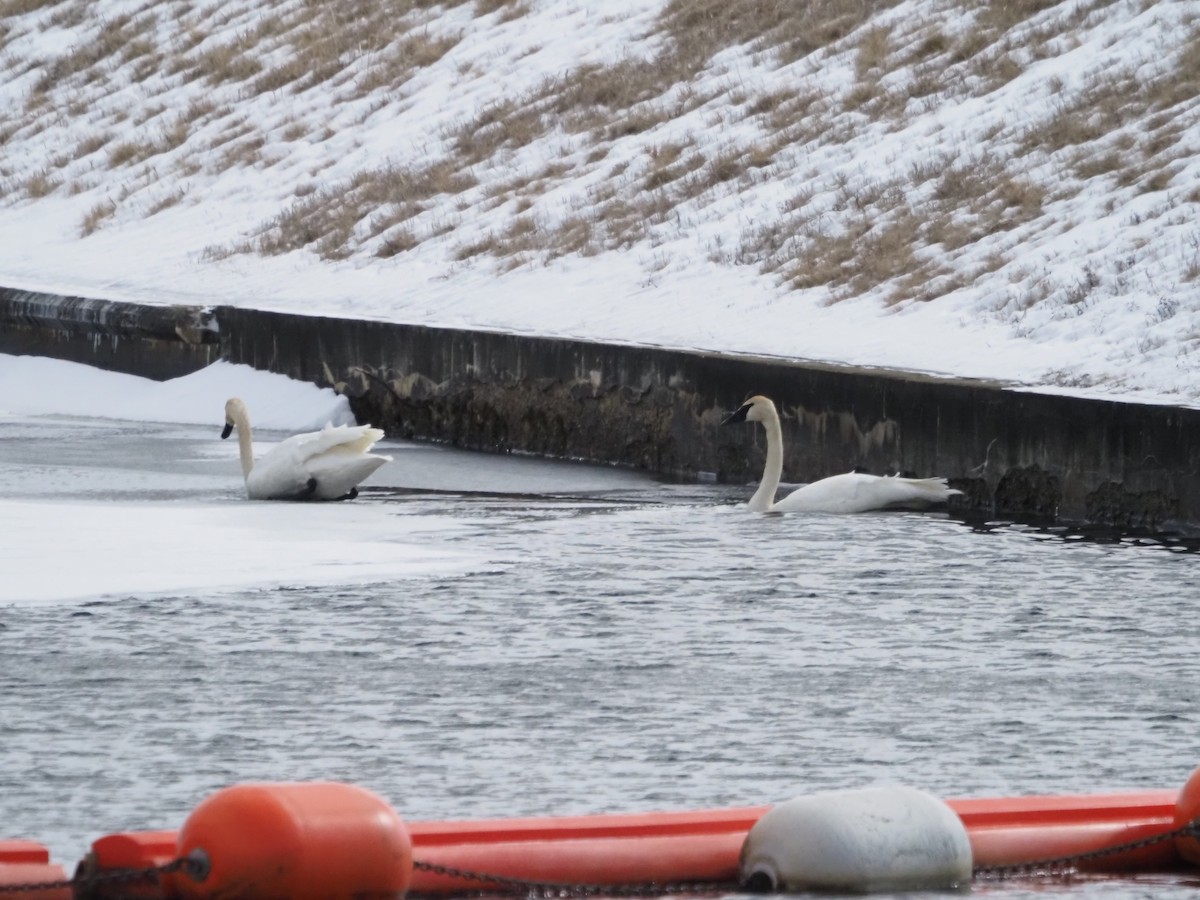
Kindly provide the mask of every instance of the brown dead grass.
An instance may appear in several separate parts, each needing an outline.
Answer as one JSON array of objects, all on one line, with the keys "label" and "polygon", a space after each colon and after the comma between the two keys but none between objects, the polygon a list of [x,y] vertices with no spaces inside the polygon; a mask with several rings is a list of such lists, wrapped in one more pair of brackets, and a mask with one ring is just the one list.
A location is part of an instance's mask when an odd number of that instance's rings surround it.
[{"label": "brown dead grass", "polygon": [[669,0],[661,18],[662,27],[673,39],[681,56],[702,65],[718,52],[736,46],[747,46],[756,50],[772,50],[784,64],[797,61],[846,37],[876,13],[897,4],[891,0],[816,0],[798,4],[790,0]]},{"label": "brown dead grass", "polygon": [[[663,95],[692,78],[714,53],[737,44],[775,52],[786,62],[831,45],[891,3],[809,4],[799,12],[792,3],[763,1],[685,2],[668,2],[659,25],[671,41],[655,59],[627,58],[607,66],[587,65],[549,81],[529,94],[486,107],[450,135],[453,151],[440,170],[458,174],[551,137],[556,130],[588,135],[598,146],[648,130],[710,99],[694,96],[664,104]],[[748,114],[762,118],[774,136],[757,145],[727,149],[711,159],[679,142],[653,146],[634,172],[612,172],[610,185],[594,193],[590,208],[552,227],[533,228],[520,213],[505,227],[461,245],[456,258],[583,254],[632,246],[669,221],[677,208],[718,191],[750,186],[788,146],[805,142],[849,140],[853,135],[844,121],[831,129],[831,116],[850,109],[872,118],[901,118],[912,93],[886,90],[880,80],[900,55],[890,30],[876,26],[860,33],[854,46],[858,84],[838,105],[805,90],[742,98]],[[975,162],[940,169],[932,203],[922,208],[897,201],[904,191],[894,183],[878,196],[846,199],[859,210],[858,216],[827,232],[799,222],[800,241],[785,227],[758,228],[736,252],[739,259],[757,259],[766,270],[781,272],[797,287],[832,286],[851,292],[910,274],[905,292],[916,295],[912,273],[942,277],[919,259],[918,248],[931,245],[954,251],[1032,220],[1042,212],[1046,197],[1033,183],[999,166]],[[1019,2],[970,9],[976,16],[974,29],[956,44],[937,28],[920,30],[914,57],[929,64],[927,92],[953,90],[955,82],[944,75],[947,56],[987,53],[972,62],[992,86],[1015,77],[1021,70],[1010,48],[1002,42],[1005,31],[1054,5],[1046,2]],[[381,257],[403,252],[418,238],[408,229],[399,241],[384,237],[425,208],[410,197],[371,217],[370,233],[378,238]],[[540,190],[549,189],[562,172],[494,185],[487,190],[491,209],[512,201],[516,210],[528,210]],[[1047,152],[1092,138],[1090,132],[1070,133],[1081,124],[1069,118],[1022,150]],[[315,230],[285,227],[284,222],[314,221],[311,205],[275,223],[298,237],[263,246],[308,246],[318,240]],[[352,229],[342,226],[322,246],[344,252]],[[378,187],[354,193],[363,197],[391,193]],[[1106,99],[1094,91],[1078,105]],[[589,164],[599,164],[605,153],[590,153]],[[395,176],[380,169],[369,180]],[[367,85],[387,80],[367,73]]]},{"label": "brown dead grass", "polygon": [[108,64],[115,61],[119,62],[130,46],[136,46],[147,40],[156,22],[154,14],[134,15],[125,14],[101,20],[93,39],[74,46],[52,58],[42,68],[41,76],[33,89],[35,95],[45,93],[63,83],[75,79],[91,82],[104,77],[110,70]]},{"label": "brown dead grass", "polygon": [[23,15],[56,6],[62,0],[0,0],[0,18]]},{"label": "brown dead grass", "polygon": [[377,246],[402,247],[398,226],[425,211],[427,202],[440,194],[459,194],[474,187],[477,182],[472,176],[446,164],[434,164],[422,169],[388,166],[358,173],[348,183],[313,192],[300,199],[262,230],[260,234],[243,249],[274,255],[308,247],[327,259],[341,259],[356,249],[352,242],[355,229],[361,221],[369,221],[369,240],[383,239]]},{"label": "brown dead grass", "polygon": [[84,216],[80,224],[80,237],[87,237],[99,229],[106,221],[114,216],[117,208],[115,203],[110,200],[105,200],[93,206]]},{"label": "brown dead grass", "polygon": [[[695,208],[737,195],[795,166],[807,147],[838,147],[878,124],[899,128],[913,109],[931,109],[945,98],[990,92],[1069,44],[1072,32],[1103,13],[1110,0],[1070,4],[1041,0],[946,0],[944,18],[930,23],[872,21],[899,0],[668,0],[652,29],[653,56],[630,54],[609,64],[578,64],[520,95],[481,108],[442,137],[448,150],[415,168],[380,164],[334,186],[319,187],[321,172],[311,169],[297,185],[293,203],[242,245],[212,252],[283,253],[304,247],[330,260],[364,252],[390,260],[435,237],[465,233],[453,253],[458,260],[492,258],[503,268],[574,254],[587,255],[663,240]],[[870,185],[843,183],[834,198],[816,203],[818,172],[767,221],[749,223],[739,244],[713,253],[770,272],[797,289],[826,288],[835,299],[886,286],[888,299],[930,299],[1010,262],[1007,251],[975,252],[970,269],[948,264],[999,233],[1014,234],[1043,214],[1052,197],[1024,172],[1032,164],[1054,164],[1063,175],[1055,196],[1068,196],[1096,177],[1143,192],[1171,191],[1182,166],[1179,139],[1200,112],[1200,22],[1155,66],[1101,73],[1079,90],[1063,84],[1055,115],[1018,135],[1000,126],[978,149],[934,156],[908,173],[883,173]],[[166,72],[179,81],[278,99],[324,84],[345,100],[369,100],[355,110],[360,122],[388,106],[415,72],[452,54],[461,37],[436,26],[446,7],[464,7],[506,23],[529,13],[523,0],[299,0],[238,29],[236,39],[214,37],[232,16],[219,8],[170,10],[184,23],[171,46],[159,46],[155,28],[168,13],[153,6],[107,19],[89,45],[43,60],[28,106],[31,131],[48,128],[54,116],[83,116],[120,65],[135,80]],[[10,179],[9,192],[33,196],[104,177],[88,168],[123,169],[131,180],[166,164],[185,172],[271,165],[276,157],[263,124],[200,102],[187,110],[136,115],[137,139],[113,140],[120,115],[56,158],[48,171]],[[724,49],[747,47],[766,65],[790,65],[835,46],[852,65],[854,82],[842,95],[819,95],[800,74],[788,89],[758,93],[734,84],[723,97],[700,95],[697,75]],[[655,130],[708,104],[705,127],[720,129],[734,119],[752,121],[759,134],[716,149],[706,139],[703,151],[677,129],[656,140]],[[85,22],[96,13],[84,0],[0,0],[0,18],[47,10],[58,23]],[[589,194],[567,213],[548,210],[542,198],[582,175],[594,177]],[[325,139],[330,128],[288,119],[270,125],[274,143]],[[116,192],[85,215],[80,232],[89,235],[111,218],[126,195]],[[540,143],[552,162],[522,172],[508,163]],[[150,216],[185,198],[181,190],[142,204]],[[627,153],[623,139],[650,134],[641,152]],[[447,196],[457,198],[436,217],[428,215]],[[0,124],[2,142],[20,126]],[[987,152],[992,138],[1007,151]],[[479,74],[467,60],[457,70]]]}]

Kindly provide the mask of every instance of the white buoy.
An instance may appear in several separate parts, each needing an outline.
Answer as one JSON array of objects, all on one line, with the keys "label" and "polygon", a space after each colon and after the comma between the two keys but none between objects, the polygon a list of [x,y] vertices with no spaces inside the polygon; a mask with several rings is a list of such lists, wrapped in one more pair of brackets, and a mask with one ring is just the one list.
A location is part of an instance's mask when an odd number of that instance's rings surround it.
[{"label": "white buoy", "polygon": [[799,797],[772,807],[751,829],[741,851],[740,882],[745,887],[780,891],[831,890],[859,892],[955,888],[971,882],[973,855],[966,830],[956,813],[939,799],[923,791],[899,786],[822,793]]}]

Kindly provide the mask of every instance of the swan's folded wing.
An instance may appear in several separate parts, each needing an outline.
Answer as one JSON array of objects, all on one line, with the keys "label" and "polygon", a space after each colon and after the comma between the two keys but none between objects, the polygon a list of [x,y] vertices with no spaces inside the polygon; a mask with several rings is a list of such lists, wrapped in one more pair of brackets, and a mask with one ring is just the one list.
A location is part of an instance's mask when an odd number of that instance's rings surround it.
[{"label": "swan's folded wing", "polygon": [[384,432],[380,429],[369,426],[327,426],[320,431],[297,435],[280,445],[280,448],[292,443],[299,459],[305,460],[331,453],[366,454],[376,442],[384,437]]},{"label": "swan's folded wing", "polygon": [[938,477],[922,478],[910,478],[895,477],[882,480],[888,485],[881,490],[881,495],[888,498],[887,506],[891,508],[908,508],[919,509],[945,502],[950,496],[962,493],[956,489],[949,488],[946,479]]},{"label": "swan's folded wing", "polygon": [[812,512],[851,513],[903,508],[920,509],[943,502],[958,491],[948,488],[944,478],[915,479],[879,476],[863,473],[850,472],[829,477],[801,487],[777,503],[773,509],[780,512]]},{"label": "swan's folded wing", "polygon": [[383,455],[358,453],[345,450],[340,446],[327,453],[311,458],[308,464],[309,472],[316,481],[315,494],[317,499],[338,499],[348,494],[382,465],[391,461],[391,457]]},{"label": "swan's folded wing", "polygon": [[821,512],[838,513],[859,512],[879,507],[874,505],[877,501],[871,481],[877,477],[852,472],[831,476],[802,486],[775,504],[774,510],[781,512]]},{"label": "swan's folded wing", "polygon": [[309,475],[305,469],[292,464],[290,454],[272,456],[268,455],[257,463],[246,478],[247,493],[251,499],[305,499],[312,491]]}]

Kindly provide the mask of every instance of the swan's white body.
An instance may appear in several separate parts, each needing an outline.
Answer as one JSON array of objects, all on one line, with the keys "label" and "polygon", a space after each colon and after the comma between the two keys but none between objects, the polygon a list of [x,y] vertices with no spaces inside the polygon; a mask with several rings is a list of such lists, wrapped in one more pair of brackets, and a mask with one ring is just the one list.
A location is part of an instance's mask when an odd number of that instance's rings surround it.
[{"label": "swan's white body", "polygon": [[764,396],[758,395],[751,398],[721,423],[727,424],[745,421],[757,421],[763,425],[767,438],[767,454],[762,481],[748,505],[751,510],[759,512],[807,512],[852,513],[886,509],[923,509],[944,502],[951,496],[961,494],[959,490],[948,487],[946,479],[938,477],[922,478],[888,477],[852,472],[832,476],[802,486],[778,502],[774,500],[782,476],[783,446],[780,421],[774,403]]},{"label": "swan's white body", "polygon": [[327,426],[320,431],[295,435],[276,445],[256,462],[253,456],[251,428],[247,408],[242,400],[233,397],[226,404],[226,423],[221,437],[227,438],[233,429],[237,428],[240,456],[249,499],[304,500],[330,500],[353,499],[357,494],[357,486],[383,464],[391,461],[391,457],[369,453],[372,446],[385,435],[382,430],[368,426]]}]

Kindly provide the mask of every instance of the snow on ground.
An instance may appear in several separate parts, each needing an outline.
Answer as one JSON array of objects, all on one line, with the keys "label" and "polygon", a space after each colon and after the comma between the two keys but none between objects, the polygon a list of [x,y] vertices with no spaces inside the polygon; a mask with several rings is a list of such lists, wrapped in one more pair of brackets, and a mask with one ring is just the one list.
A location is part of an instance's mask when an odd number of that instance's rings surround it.
[{"label": "snow on ground", "polygon": [[[453,520],[435,515],[398,519],[394,508],[361,499],[346,503],[305,504],[301,515],[292,503],[251,502],[243,494],[236,446],[218,439],[225,399],[232,393],[244,397],[261,426],[295,432],[353,420],[344,396],[244,366],[219,363],[200,372],[161,383],[57,360],[0,355],[0,431],[6,439],[0,458],[0,605],[284,586],[366,584],[418,577],[449,576],[493,565],[445,540],[461,527]],[[112,431],[62,416],[206,425],[214,449],[200,448],[203,458],[177,459],[179,439],[158,441],[168,456],[158,461],[146,445],[155,441],[126,427],[114,441]],[[75,441],[62,462],[52,450],[35,452],[41,440]],[[184,499],[155,499],[155,492],[189,491]],[[33,444],[32,454],[15,460],[21,440]],[[275,435],[255,441],[260,454]],[[36,437],[26,437],[31,419],[39,429]],[[147,460],[165,467],[165,472],[146,467]]]},{"label": "snow on ground", "polygon": [[0,354],[0,415],[62,415],[135,421],[204,424],[219,428],[224,424],[224,403],[229,397],[240,396],[248,405],[253,427],[264,430],[311,431],[328,425],[356,424],[347,399],[333,391],[240,365],[220,361],[194,373],[163,382],[97,369],[86,365],[43,358]]},{"label": "snow on ground", "polygon": [[[439,545],[434,527],[423,528],[424,534],[398,533],[394,517],[379,507],[365,504],[312,504],[299,516],[285,504],[251,503],[188,504],[177,502],[73,502],[16,501],[0,499],[0,528],[5,534],[5,576],[0,585],[0,604],[34,605],[84,598],[114,598],[285,586],[368,584],[410,578],[461,574],[483,564],[481,559]],[[64,565],[64,550],[69,548],[70,563]]]},{"label": "snow on ground", "polygon": [[[284,15],[298,4],[236,0],[183,6],[107,0],[82,17],[57,15],[66,4],[37,4],[34,12],[10,17],[0,60],[0,102],[27,112],[7,133],[0,173],[0,285],[120,300],[241,305],[308,313],[818,360],[991,379],[1031,389],[1200,406],[1200,231],[1195,224],[1200,188],[1200,103],[1175,99],[1152,121],[1114,119],[1109,131],[1057,149],[1028,141],[1082,107],[1108,74],[1130,71],[1141,84],[1171,79],[1164,69],[1196,48],[1194,8],[1187,3],[1059,3],[1039,12],[1006,34],[1011,50],[995,59],[1021,67],[1017,75],[979,88],[982,70],[945,54],[874,76],[859,71],[871,29],[888,31],[893,59],[909,58],[934,33],[950,47],[984,9],[943,0],[911,0],[880,12],[844,40],[788,65],[744,46],[717,53],[686,89],[618,112],[623,116],[680,98],[680,113],[593,147],[566,129],[487,155],[469,168],[476,187],[424,197],[405,225],[416,243],[388,257],[368,217],[353,226],[344,254],[324,258],[310,247],[272,256],[212,251],[253,241],[297,203],[383,165],[417,168],[445,156],[457,130],[487,110],[581,64],[654,56],[664,37],[653,28],[663,0],[534,0],[481,15],[472,4],[451,5],[418,22],[425,36],[454,35],[453,47],[396,86],[356,94],[378,56],[344,59],[339,76],[306,88],[251,92],[240,81],[186,77],[187,66],[136,74],[137,58],[44,82],[52,62],[94,47],[107,22],[125,14],[157,16],[158,41],[170,45],[176,18],[204,38],[193,54],[235,46],[274,10]],[[1036,216],[1010,220],[960,247],[933,242],[919,248],[914,262],[933,267],[918,296],[895,302],[896,273],[850,291],[782,284],[750,246],[756,227],[774,225],[813,246],[911,207],[918,223],[931,221],[947,169],[1037,193]],[[676,145],[708,162],[750,153],[770,136],[751,102],[806,93],[834,102],[767,161],[684,202],[624,244],[617,238],[583,253],[489,256],[466,249],[525,222],[546,233],[599,212],[610,188],[640,203],[655,160]],[[844,103],[863,86],[911,98],[902,117],[870,119]],[[214,106],[172,142],[172,118],[204,101]],[[983,194],[981,206],[959,212],[960,224],[1021,200]],[[116,163],[117,148],[166,142],[146,159]],[[220,162],[235,139],[252,144],[248,162]],[[944,79],[932,94],[916,91],[932,69]],[[894,180],[907,207],[881,206]],[[513,178],[542,187],[505,195]],[[856,271],[872,262],[859,256],[842,266]],[[1115,157],[1116,173],[1094,163]],[[688,90],[705,101],[688,107]]]}]

